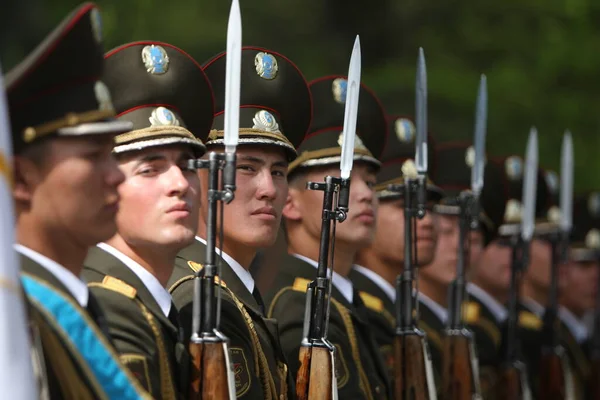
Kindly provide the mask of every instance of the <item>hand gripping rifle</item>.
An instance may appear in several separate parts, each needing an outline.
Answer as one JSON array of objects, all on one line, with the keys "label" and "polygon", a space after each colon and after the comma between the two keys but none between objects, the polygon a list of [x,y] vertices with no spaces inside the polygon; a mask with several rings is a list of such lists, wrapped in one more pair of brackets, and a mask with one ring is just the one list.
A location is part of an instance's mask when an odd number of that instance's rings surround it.
[{"label": "hand gripping rifle", "polygon": [[[225,118],[225,153],[210,152],[208,159],[189,161],[192,168],[207,168],[209,176],[207,205],[208,209],[206,262],[203,269],[197,272],[194,281],[192,335],[190,339],[189,350],[192,359],[191,380],[189,400],[207,399],[230,400],[236,399],[234,375],[229,357],[228,339],[220,330],[221,290],[215,291],[219,274],[216,256],[217,203],[220,201],[228,205],[234,198],[236,174],[236,147],[238,142],[239,128],[240,81],[241,65],[241,19],[238,0],[233,0],[230,12],[227,37]],[[221,175],[222,187],[219,189],[219,175]]]},{"label": "hand gripping rifle", "polygon": [[512,252],[512,261],[510,291],[508,307],[507,334],[505,359],[501,374],[499,390],[499,398],[506,400],[528,400],[532,398],[528,378],[527,369],[522,359],[518,329],[518,315],[519,293],[522,275],[529,264],[529,246],[534,230],[538,160],[537,129],[532,128],[528,140],[526,153],[525,174],[523,185],[523,202],[524,206],[520,231],[499,232],[503,235],[509,235]]},{"label": "hand gripping rifle", "polygon": [[560,230],[550,233],[548,238],[552,249],[552,262],[550,280],[551,284],[548,302],[543,318],[541,358],[540,363],[540,381],[539,394],[540,398],[552,400],[574,399],[574,392],[573,379],[565,348],[561,345],[559,336],[560,324],[558,317],[558,272],[559,264],[566,262],[569,243],[569,237],[572,225],[573,165],[573,149],[571,135],[567,130],[563,138],[561,159],[560,200],[561,214],[559,226]]},{"label": "hand gripping rifle", "polygon": [[433,379],[431,360],[425,333],[416,326],[416,294],[413,290],[415,277],[416,255],[416,245],[413,231],[416,227],[416,218],[424,218],[426,210],[427,138],[427,89],[425,59],[423,51],[420,47],[417,68],[416,91],[416,155],[415,159],[416,171],[410,169],[406,163],[403,167],[404,184],[398,185],[389,185],[388,190],[402,193],[404,198],[405,250],[403,271],[396,280],[396,326],[394,344],[394,391],[396,400],[436,400],[436,389]]},{"label": "hand gripping rifle", "polygon": [[449,316],[444,339],[444,355],[442,379],[442,390],[445,399],[462,400],[481,399],[481,393],[478,370],[478,362],[474,342],[473,334],[465,325],[462,313],[466,287],[465,271],[466,267],[465,256],[466,243],[469,230],[477,229],[479,216],[479,198],[483,185],[484,160],[487,110],[487,99],[486,76],[481,76],[477,102],[474,140],[475,150],[475,161],[471,173],[471,191],[464,191],[459,194],[457,201],[460,210],[459,217],[459,242],[456,277],[450,286],[448,308]]},{"label": "hand gripping rifle", "polygon": [[299,354],[300,366],[297,377],[296,392],[299,400],[312,400],[321,399],[326,400],[337,399],[337,388],[334,363],[335,348],[327,339],[331,293],[331,277],[333,269],[333,260],[336,222],[343,222],[347,216],[350,193],[350,178],[353,160],[360,87],[361,65],[360,37],[356,36],[350,62],[347,86],[347,94],[345,110],[342,151],[340,165],[341,177],[326,176],[323,183],[307,182],[307,190],[319,190],[324,192],[319,258],[316,278],[307,287],[303,337]]}]

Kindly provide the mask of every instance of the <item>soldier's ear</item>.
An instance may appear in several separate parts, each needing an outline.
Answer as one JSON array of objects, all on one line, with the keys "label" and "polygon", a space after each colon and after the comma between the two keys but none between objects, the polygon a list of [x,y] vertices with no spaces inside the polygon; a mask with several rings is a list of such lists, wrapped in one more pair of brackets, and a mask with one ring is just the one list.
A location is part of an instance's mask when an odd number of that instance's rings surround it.
[{"label": "soldier's ear", "polygon": [[286,219],[291,220],[297,221],[301,220],[301,212],[300,203],[299,199],[300,191],[294,188],[290,187],[288,193],[287,199],[283,209],[283,215]]},{"label": "soldier's ear", "polygon": [[26,204],[30,203],[34,192],[41,179],[40,176],[39,168],[36,163],[28,158],[19,156],[14,156],[14,164],[13,177],[14,181],[13,188],[13,197],[18,204]]}]

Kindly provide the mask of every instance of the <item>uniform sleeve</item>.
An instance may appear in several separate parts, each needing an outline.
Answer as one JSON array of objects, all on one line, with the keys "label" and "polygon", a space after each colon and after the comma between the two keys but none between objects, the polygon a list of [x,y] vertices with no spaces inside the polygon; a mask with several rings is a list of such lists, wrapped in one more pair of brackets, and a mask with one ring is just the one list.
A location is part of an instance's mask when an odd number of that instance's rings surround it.
[{"label": "uniform sleeve", "polygon": [[161,398],[159,357],[156,351],[155,335],[151,326],[145,316],[140,304],[134,299],[110,289],[91,286],[90,291],[98,300],[105,315],[110,335],[122,362],[133,374],[147,391],[155,398]]},{"label": "uniform sleeve", "polygon": [[[296,378],[300,366],[299,357],[300,345],[303,338],[304,313],[306,294],[289,288],[285,288],[273,298],[268,315],[278,321],[281,345],[288,362],[292,376]],[[338,395],[340,399],[363,398],[363,390],[360,386],[361,381],[358,369],[354,360],[348,334],[341,318],[335,311],[332,304],[327,338],[336,347],[335,370],[338,388]]]},{"label": "uniform sleeve", "polygon": [[[264,399],[262,383],[259,374],[258,365],[259,359],[256,354],[255,347],[243,316],[231,297],[223,291],[220,330],[229,340],[230,358],[233,367],[236,391],[236,397],[246,399]],[[191,279],[179,284],[171,293],[174,303],[178,309],[185,336],[186,343],[191,336],[191,330],[193,315],[193,281]]]}]

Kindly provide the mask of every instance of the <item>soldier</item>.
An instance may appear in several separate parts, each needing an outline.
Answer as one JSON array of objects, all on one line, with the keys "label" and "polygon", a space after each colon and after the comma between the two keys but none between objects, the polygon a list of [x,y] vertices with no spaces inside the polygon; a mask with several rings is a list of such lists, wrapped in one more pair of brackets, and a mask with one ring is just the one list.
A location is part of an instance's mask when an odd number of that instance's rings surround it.
[{"label": "soldier", "polygon": [[[571,242],[568,262],[560,267],[560,278],[561,284],[559,316],[563,329],[564,344],[574,369],[574,376],[577,387],[588,387],[591,372],[589,343],[591,339],[591,335],[583,321],[583,317],[586,313],[595,309],[595,301],[598,290],[598,277],[599,273],[598,252],[600,246],[600,192],[588,192],[576,198],[574,204],[574,226]],[[589,392],[586,398],[590,398]]]},{"label": "soldier", "polygon": [[[259,47],[242,47],[239,145],[237,149],[236,191],[234,200],[223,208],[224,217],[222,231],[224,237],[221,262],[222,302],[220,331],[230,339],[230,357],[234,366],[237,397],[247,399],[294,398],[294,386],[280,344],[275,321],[265,317],[262,300],[249,269],[258,249],[270,246],[275,242],[288,189],[287,175],[288,163],[296,157],[296,148],[304,137],[311,120],[311,98],[307,83],[299,69],[283,55]],[[193,295],[193,280],[196,272],[201,268],[206,256],[207,208],[201,210],[198,234],[193,244],[178,254],[176,268],[170,280],[170,289],[175,303],[181,314],[187,340],[191,335]],[[225,52],[206,62],[204,69],[210,80],[216,97],[215,118],[207,144],[208,150],[223,151],[225,94]],[[200,172],[202,184],[202,198],[206,199],[208,174],[205,169]]]},{"label": "soldier", "polygon": [[[348,278],[357,250],[371,243],[374,237],[377,200],[375,195],[376,173],[380,165],[376,158],[381,154],[387,133],[385,115],[378,99],[365,85],[361,85],[354,156],[354,166],[352,170],[348,218],[337,226],[332,285],[332,300],[327,338],[336,348],[336,372],[339,397],[357,399],[388,398],[391,390],[386,368],[374,339],[364,304]],[[313,119],[308,135],[299,149],[300,155],[289,167],[290,190],[284,212],[288,255],[284,256],[279,273],[268,296],[269,316],[278,319],[283,348],[288,358],[293,376],[297,375],[299,367],[299,352],[302,336],[307,283],[315,278],[319,253],[323,194],[305,189],[307,181],[322,181],[325,175],[339,176],[343,121],[347,80],[340,76],[329,76],[311,82],[310,87],[314,104]]]},{"label": "soldier", "polygon": [[[382,166],[377,175],[377,184],[375,188],[380,203],[377,215],[375,238],[371,245],[359,251],[353,268],[349,276],[369,311],[369,321],[375,329],[373,331],[383,357],[393,377],[393,346],[396,324],[395,318],[396,288],[396,279],[404,267],[404,209],[403,194],[387,190],[390,184],[404,184],[403,169],[414,167],[415,144],[416,130],[412,119],[399,116],[387,116],[389,131],[396,134],[390,134],[381,160]],[[418,265],[424,266],[430,263],[433,257],[437,236],[432,215],[429,211],[424,218],[417,221],[416,243],[417,247]],[[442,191],[430,181],[427,183],[429,210],[441,197]],[[433,153],[434,147],[429,139],[428,150]],[[430,154],[427,160],[434,160],[433,154]]]},{"label": "soldier", "polygon": [[118,233],[89,251],[85,264],[84,275],[106,314],[110,333],[124,363],[155,398],[174,399],[187,392],[189,358],[181,341],[177,311],[166,288],[178,252],[192,242],[197,229],[200,183],[195,170],[188,167],[188,161],[203,155],[206,149],[199,138],[207,135],[213,119],[213,103],[210,85],[199,64],[183,51],[169,44],[157,42],[136,42],[123,45],[107,53],[103,78],[114,94],[114,101],[120,120],[133,122],[133,130],[117,136],[114,152],[126,180],[119,189],[121,200],[117,221]]},{"label": "soldier", "polygon": [[120,363],[116,352],[105,334],[105,320],[95,297],[79,277],[89,247],[112,236],[116,230],[115,218],[119,202],[118,188],[124,178],[111,155],[115,135],[130,129],[131,123],[113,120],[115,113],[107,86],[100,80],[103,66],[100,13],[94,4],[87,3],[72,11],[53,32],[23,61],[7,74],[6,83],[15,152],[13,194],[16,211],[17,251],[20,255],[23,287],[27,297],[37,370],[42,381],[41,396],[62,399],[90,399],[94,398],[135,399],[145,395],[135,380]]}]

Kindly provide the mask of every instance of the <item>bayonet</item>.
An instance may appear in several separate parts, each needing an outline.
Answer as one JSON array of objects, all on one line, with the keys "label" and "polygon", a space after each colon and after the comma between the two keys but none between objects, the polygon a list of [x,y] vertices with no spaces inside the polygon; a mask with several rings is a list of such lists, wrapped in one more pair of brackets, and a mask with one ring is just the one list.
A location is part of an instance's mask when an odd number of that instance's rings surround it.
[{"label": "bayonet", "polygon": [[529,243],[533,235],[534,229],[536,201],[537,182],[538,170],[538,146],[537,129],[532,126],[527,143],[526,154],[523,187],[523,211],[521,225],[521,238],[525,243]]},{"label": "bayonet", "polygon": [[483,187],[484,181],[485,149],[485,143],[487,128],[487,80],[485,75],[481,75],[477,98],[475,128],[474,140],[475,160],[474,165],[471,171],[471,189],[475,196],[479,196]]},{"label": "bayonet", "polygon": [[574,163],[572,137],[570,132],[568,130],[564,133],[561,154],[561,166],[560,189],[560,206],[561,210],[560,227],[562,232],[568,235],[571,231],[572,225],[573,202],[572,198],[573,194],[573,167]]},{"label": "bayonet", "polygon": [[419,48],[419,51],[417,67],[415,112],[416,116],[416,149],[415,164],[419,175],[426,175],[428,170],[427,149],[427,134],[428,130],[427,123],[427,76],[424,52],[423,48]]},{"label": "bayonet", "polygon": [[352,52],[349,67],[347,86],[347,93],[345,107],[343,134],[343,140],[340,166],[342,179],[349,179],[353,164],[354,152],[354,144],[356,132],[356,127],[358,111],[359,98],[361,74],[361,52],[359,36],[357,34]]}]

